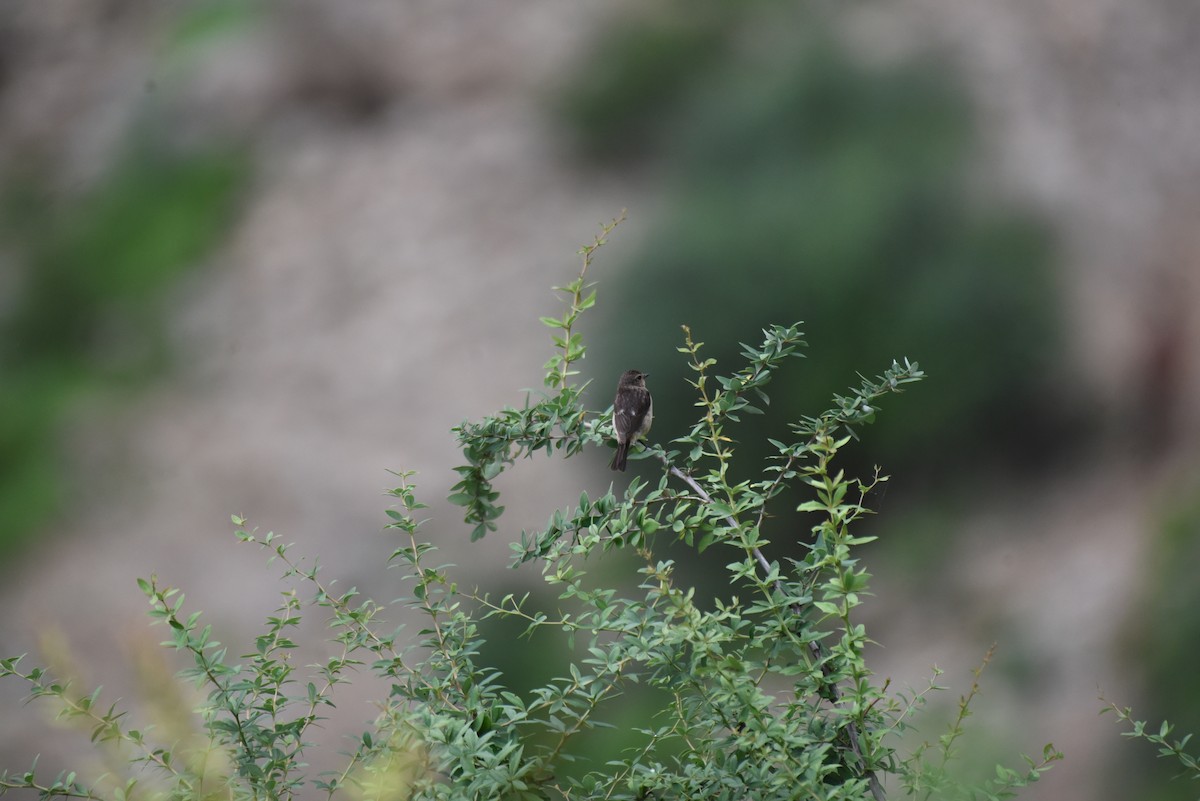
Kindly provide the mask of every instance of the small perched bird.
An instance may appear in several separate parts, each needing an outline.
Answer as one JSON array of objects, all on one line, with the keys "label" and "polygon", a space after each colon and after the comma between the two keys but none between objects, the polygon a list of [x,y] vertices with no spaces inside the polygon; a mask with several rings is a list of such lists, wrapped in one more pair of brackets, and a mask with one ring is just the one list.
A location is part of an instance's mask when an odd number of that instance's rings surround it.
[{"label": "small perched bird", "polygon": [[650,430],[653,418],[651,393],[646,386],[645,381],[647,374],[637,370],[628,370],[621,375],[613,405],[612,423],[617,440],[617,449],[609,469],[625,471],[629,449],[637,439],[646,435]]}]

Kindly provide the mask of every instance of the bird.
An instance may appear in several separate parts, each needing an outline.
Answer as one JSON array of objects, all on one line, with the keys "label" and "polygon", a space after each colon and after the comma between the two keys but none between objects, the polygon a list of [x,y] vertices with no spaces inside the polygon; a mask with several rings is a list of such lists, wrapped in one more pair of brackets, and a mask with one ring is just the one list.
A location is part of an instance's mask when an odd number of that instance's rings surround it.
[{"label": "bird", "polygon": [[617,448],[609,469],[620,471],[625,470],[629,450],[634,443],[649,432],[653,420],[652,397],[644,381],[648,374],[638,370],[627,370],[621,375],[613,405],[612,422],[617,441]]}]

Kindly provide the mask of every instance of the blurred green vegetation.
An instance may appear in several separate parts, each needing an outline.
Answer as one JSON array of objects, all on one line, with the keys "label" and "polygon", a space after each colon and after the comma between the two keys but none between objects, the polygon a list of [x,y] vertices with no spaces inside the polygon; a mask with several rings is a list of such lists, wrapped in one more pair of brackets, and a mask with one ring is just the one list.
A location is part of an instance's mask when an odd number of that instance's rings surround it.
[{"label": "blurred green vegetation", "polygon": [[223,38],[243,32],[252,26],[266,24],[266,6],[261,3],[238,0],[207,0],[206,2],[185,5],[178,9],[168,40],[168,56],[175,61],[185,61],[190,54],[212,43],[219,43]]},{"label": "blurred green vegetation", "polygon": [[[1200,736],[1200,685],[1196,680],[1195,665],[1200,664],[1200,582],[1195,581],[1196,566],[1200,564],[1200,481],[1194,479],[1184,484],[1164,505],[1165,509],[1154,551],[1148,563],[1154,578],[1145,583],[1150,594],[1131,614],[1127,624],[1129,635],[1125,648],[1130,668],[1143,683],[1143,699],[1108,699],[1122,706],[1132,703],[1137,716],[1149,720],[1148,728],[1156,731],[1161,721],[1168,720],[1175,726],[1171,739],[1180,739],[1190,733]],[[1143,741],[1126,742],[1131,762],[1116,767],[1111,778],[1121,792],[1112,797],[1139,798],[1148,801],[1191,801],[1196,798],[1196,782],[1178,778],[1181,768],[1176,760],[1159,758],[1154,747]],[[1195,744],[1186,749],[1193,754],[1199,753]]]},{"label": "blurred green vegetation", "polygon": [[[802,320],[811,358],[777,377],[767,414],[746,418],[734,433],[743,465],[755,466],[770,454],[766,439],[859,381],[854,368],[874,376],[898,357],[917,360],[933,382],[916,405],[898,398],[842,464],[849,473],[868,478],[876,465],[893,478],[870,503],[889,507],[889,520],[915,519],[895,512],[932,501],[947,510],[982,486],[1042,475],[1082,432],[1083,404],[1060,379],[1063,357],[1052,233],[1048,225],[987,185],[975,113],[951,61],[933,52],[888,60],[849,50],[825,16],[778,3],[708,0],[696,6],[668,0],[623,18],[598,45],[559,105],[581,153],[605,169],[643,170],[662,179],[663,199],[638,251],[602,289],[620,300],[602,305],[603,327],[594,355],[595,406],[608,404],[611,378],[632,367],[649,372],[656,410],[654,438],[661,443],[680,435],[695,397],[676,349],[686,322],[726,373],[741,365],[736,342],[756,341],[763,326]],[[904,552],[904,560],[936,575],[953,522],[936,532],[885,538],[880,547]],[[785,510],[767,525],[774,557],[795,552],[809,525]]]},{"label": "blurred green vegetation", "polygon": [[227,0],[183,6],[165,18],[165,36],[146,93],[101,177],[82,190],[66,189],[54,163],[41,151],[36,159],[19,152],[4,153],[0,165],[0,250],[4,296],[0,301],[0,522],[0,556],[12,553],[53,513],[71,489],[64,484],[61,437],[65,417],[80,397],[108,388],[133,386],[167,364],[163,324],[164,296],[181,274],[199,264],[226,232],[252,167],[245,147],[227,142],[193,141],[183,148],[162,103],[175,79],[185,78],[201,49],[260,20],[259,5]]},{"label": "blurred green vegetation", "polygon": [[0,245],[7,256],[11,294],[0,311],[0,521],[0,553],[9,553],[54,511],[68,489],[62,485],[59,427],[72,402],[90,390],[144,377],[163,364],[162,293],[179,275],[203,257],[225,230],[247,170],[244,156],[226,149],[176,155],[148,144],[132,147],[93,188],[77,199],[53,195],[48,175],[29,170],[8,177],[0,194]]},{"label": "blurred green vegetation", "polygon": [[[763,438],[858,380],[848,366],[882,371],[895,357],[914,357],[940,387],[916,405],[898,404],[876,426],[856,470],[880,463],[912,487],[922,482],[954,485],[963,475],[1041,467],[1049,461],[1068,429],[1054,402],[1067,393],[1055,380],[1061,357],[1052,240],[1048,226],[979,185],[976,132],[968,98],[946,61],[929,55],[886,66],[869,66],[842,47],[820,18],[775,4],[707,2],[693,15],[676,3],[655,4],[656,12],[628,18],[601,43],[560,105],[583,152],[608,167],[647,168],[665,178],[665,202],[640,251],[604,289],[620,299],[608,305],[598,368],[598,391],[607,392],[608,379],[633,366],[650,372],[656,403],[656,439],[675,437],[692,397],[677,353],[680,323],[690,324],[700,340],[721,343],[754,340],[768,323],[803,320],[814,358],[787,376],[766,419],[747,419],[739,439],[750,464],[766,453]],[[708,352],[730,371],[738,365],[737,347],[721,344]]]}]

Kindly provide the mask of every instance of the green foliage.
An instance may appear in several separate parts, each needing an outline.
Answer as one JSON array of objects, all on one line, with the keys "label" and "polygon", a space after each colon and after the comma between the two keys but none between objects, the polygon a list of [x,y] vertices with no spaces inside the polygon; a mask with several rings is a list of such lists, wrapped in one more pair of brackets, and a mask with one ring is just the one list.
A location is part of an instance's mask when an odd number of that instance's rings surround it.
[{"label": "green foliage", "polygon": [[[1110,704],[1101,710],[1102,714],[1112,712],[1120,723],[1125,724],[1129,729],[1121,733],[1123,737],[1144,741],[1156,747],[1157,758],[1170,760],[1173,764],[1172,769],[1176,775],[1200,781],[1200,760],[1186,750],[1193,735],[1189,733],[1178,739],[1171,739],[1175,726],[1167,720],[1162,721],[1156,731],[1145,721],[1134,718],[1131,708]],[[1195,798],[1194,787],[1181,784],[1175,786],[1179,790],[1170,797]],[[1183,768],[1182,774],[1178,774],[1178,766]]]},{"label": "green foliage", "polygon": [[522,409],[506,408],[497,415],[476,423],[465,423],[456,429],[469,464],[454,468],[463,478],[451,489],[450,502],[467,508],[466,521],[475,525],[470,538],[475,541],[496,528],[496,521],[505,509],[494,504],[498,496],[490,483],[519,457],[532,455],[540,450],[562,451],[565,457],[577,454],[589,443],[597,444],[602,441],[581,404],[583,387],[572,384],[570,378],[578,373],[572,367],[585,353],[581,335],[572,329],[578,316],[595,304],[595,291],[587,292],[586,274],[595,250],[604,244],[605,238],[623,219],[623,215],[605,226],[593,243],[581,249],[583,264],[579,277],[567,286],[554,288],[569,299],[568,308],[561,318],[542,317],[540,322],[557,332],[552,338],[558,350],[544,365],[546,386],[557,390],[556,394],[530,406],[529,398]]},{"label": "green foliage", "polygon": [[[172,648],[187,655],[192,665],[181,675],[205,693],[192,734],[172,736],[167,729],[133,728],[123,713],[14,658],[0,660],[0,675],[23,679],[35,696],[55,699],[63,716],[87,724],[99,749],[116,743],[136,754],[128,764],[88,783],[71,773],[41,784],[35,771],[0,775],[0,791],[25,788],[47,798],[290,799],[315,792],[373,799],[715,799],[884,799],[888,776],[896,792],[923,798],[1006,798],[1060,757],[1052,748],[1020,772],[1003,768],[979,789],[944,778],[976,687],[961,703],[959,717],[937,750],[925,745],[907,757],[897,751],[898,734],[908,729],[925,696],[893,695],[875,683],[864,656],[869,634],[855,617],[870,580],[859,548],[870,539],[855,532],[871,489],[883,478],[854,479],[836,465],[840,455],[888,397],[924,377],[917,365],[904,359],[840,396],[821,414],[797,417],[770,441],[772,455],[753,479],[730,479],[738,448],[729,427],[768,404],[767,386],[802,352],[800,327],[772,325],[756,345],[743,345],[741,367],[723,375],[686,328],[681,351],[691,371],[698,415],[685,435],[638,451],[662,464],[660,474],[555,512],[547,526],[512,542],[512,564],[535,566],[555,602],[540,606],[530,594],[496,596],[459,587],[433,545],[419,539],[419,503],[409,473],[399,473],[389,525],[398,541],[389,559],[409,584],[402,603],[423,621],[414,636],[386,626],[382,607],[350,590],[338,593],[273,534],[260,535],[235,516],[238,537],[281,562],[288,587],[260,637],[235,660],[178,592],[151,579],[139,583]],[[564,457],[611,444],[607,412],[584,409],[572,366],[587,353],[575,323],[596,298],[585,272],[604,235],[586,249],[580,278],[563,288],[567,312],[543,321],[555,331],[556,356],[546,363],[546,394],[456,429],[466,460],[453,495],[475,537],[498,530],[503,511],[492,481],[520,457],[543,451]],[[312,730],[333,706],[334,689],[358,669],[370,669],[389,683],[378,716],[356,741],[341,770],[312,776],[304,769]],[[570,657],[563,673],[523,693],[513,692],[502,674],[482,660],[481,623],[492,618],[518,623],[529,634],[549,635]],[[588,732],[612,725],[619,697],[647,686],[654,702],[630,732],[632,745],[601,763],[584,746]],[[811,527],[790,535],[805,551],[799,559],[769,560],[763,521],[780,510],[785,487],[801,488]],[[704,609],[662,550],[681,542],[723,565],[725,585]],[[321,612],[333,633],[334,656],[300,671],[294,663],[296,626],[306,608]],[[636,587],[614,586],[596,567],[620,554],[634,565]]]}]

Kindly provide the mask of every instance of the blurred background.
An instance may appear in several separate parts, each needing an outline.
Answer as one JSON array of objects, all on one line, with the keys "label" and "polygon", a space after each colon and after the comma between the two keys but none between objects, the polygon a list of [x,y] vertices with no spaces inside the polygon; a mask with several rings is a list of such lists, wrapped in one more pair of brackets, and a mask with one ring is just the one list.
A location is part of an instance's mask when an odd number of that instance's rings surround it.
[{"label": "blurred background", "polygon": [[[772,415],[738,430],[742,458],[755,464],[763,438],[901,356],[918,360],[930,379],[888,402],[845,466],[892,475],[869,530],[881,538],[867,555],[878,597],[864,606],[877,674],[897,688],[924,686],[937,664],[948,687],[919,722],[933,739],[992,642],[999,644],[975,707],[967,774],[1053,741],[1067,756],[1025,799],[1192,798],[1145,743],[1124,742],[1101,697],[1200,732],[1200,582],[1200,81],[1200,6],[1166,0],[1008,4],[977,0],[789,4],[708,0],[293,3],[9,0],[0,14],[0,656],[26,652],[136,705],[160,670],[180,667],[158,649],[135,577],[180,587],[237,654],[279,602],[278,568],[233,539],[230,513],[278,534],[340,583],[386,601],[403,592],[384,566],[387,470],[412,469],[431,514],[425,530],[467,583],[501,592],[535,585],[535,573],[505,571],[507,543],[589,490],[607,488],[606,452],[567,463],[523,462],[500,485],[510,509],[499,532],[474,545],[444,496],[455,480],[452,425],[524,399],[552,347],[538,316],[558,312],[551,288],[578,274],[576,250],[625,207],[630,213],[593,265],[601,304],[584,322],[591,407],[605,408],[621,369],[650,371],[659,442],[681,433],[692,410],[678,326],[687,322],[726,372],[738,368],[737,341],[756,342],[767,323],[804,321],[810,352],[772,385]],[[0,684],[0,768],[87,769],[87,736],[58,726],[12,681]],[[372,718],[375,687],[366,676],[347,689],[321,736],[334,745]],[[544,670],[556,658],[497,631],[488,657],[517,673]],[[702,559],[689,568],[699,585],[721,578]],[[797,539],[800,521],[780,520],[773,540]]]}]

